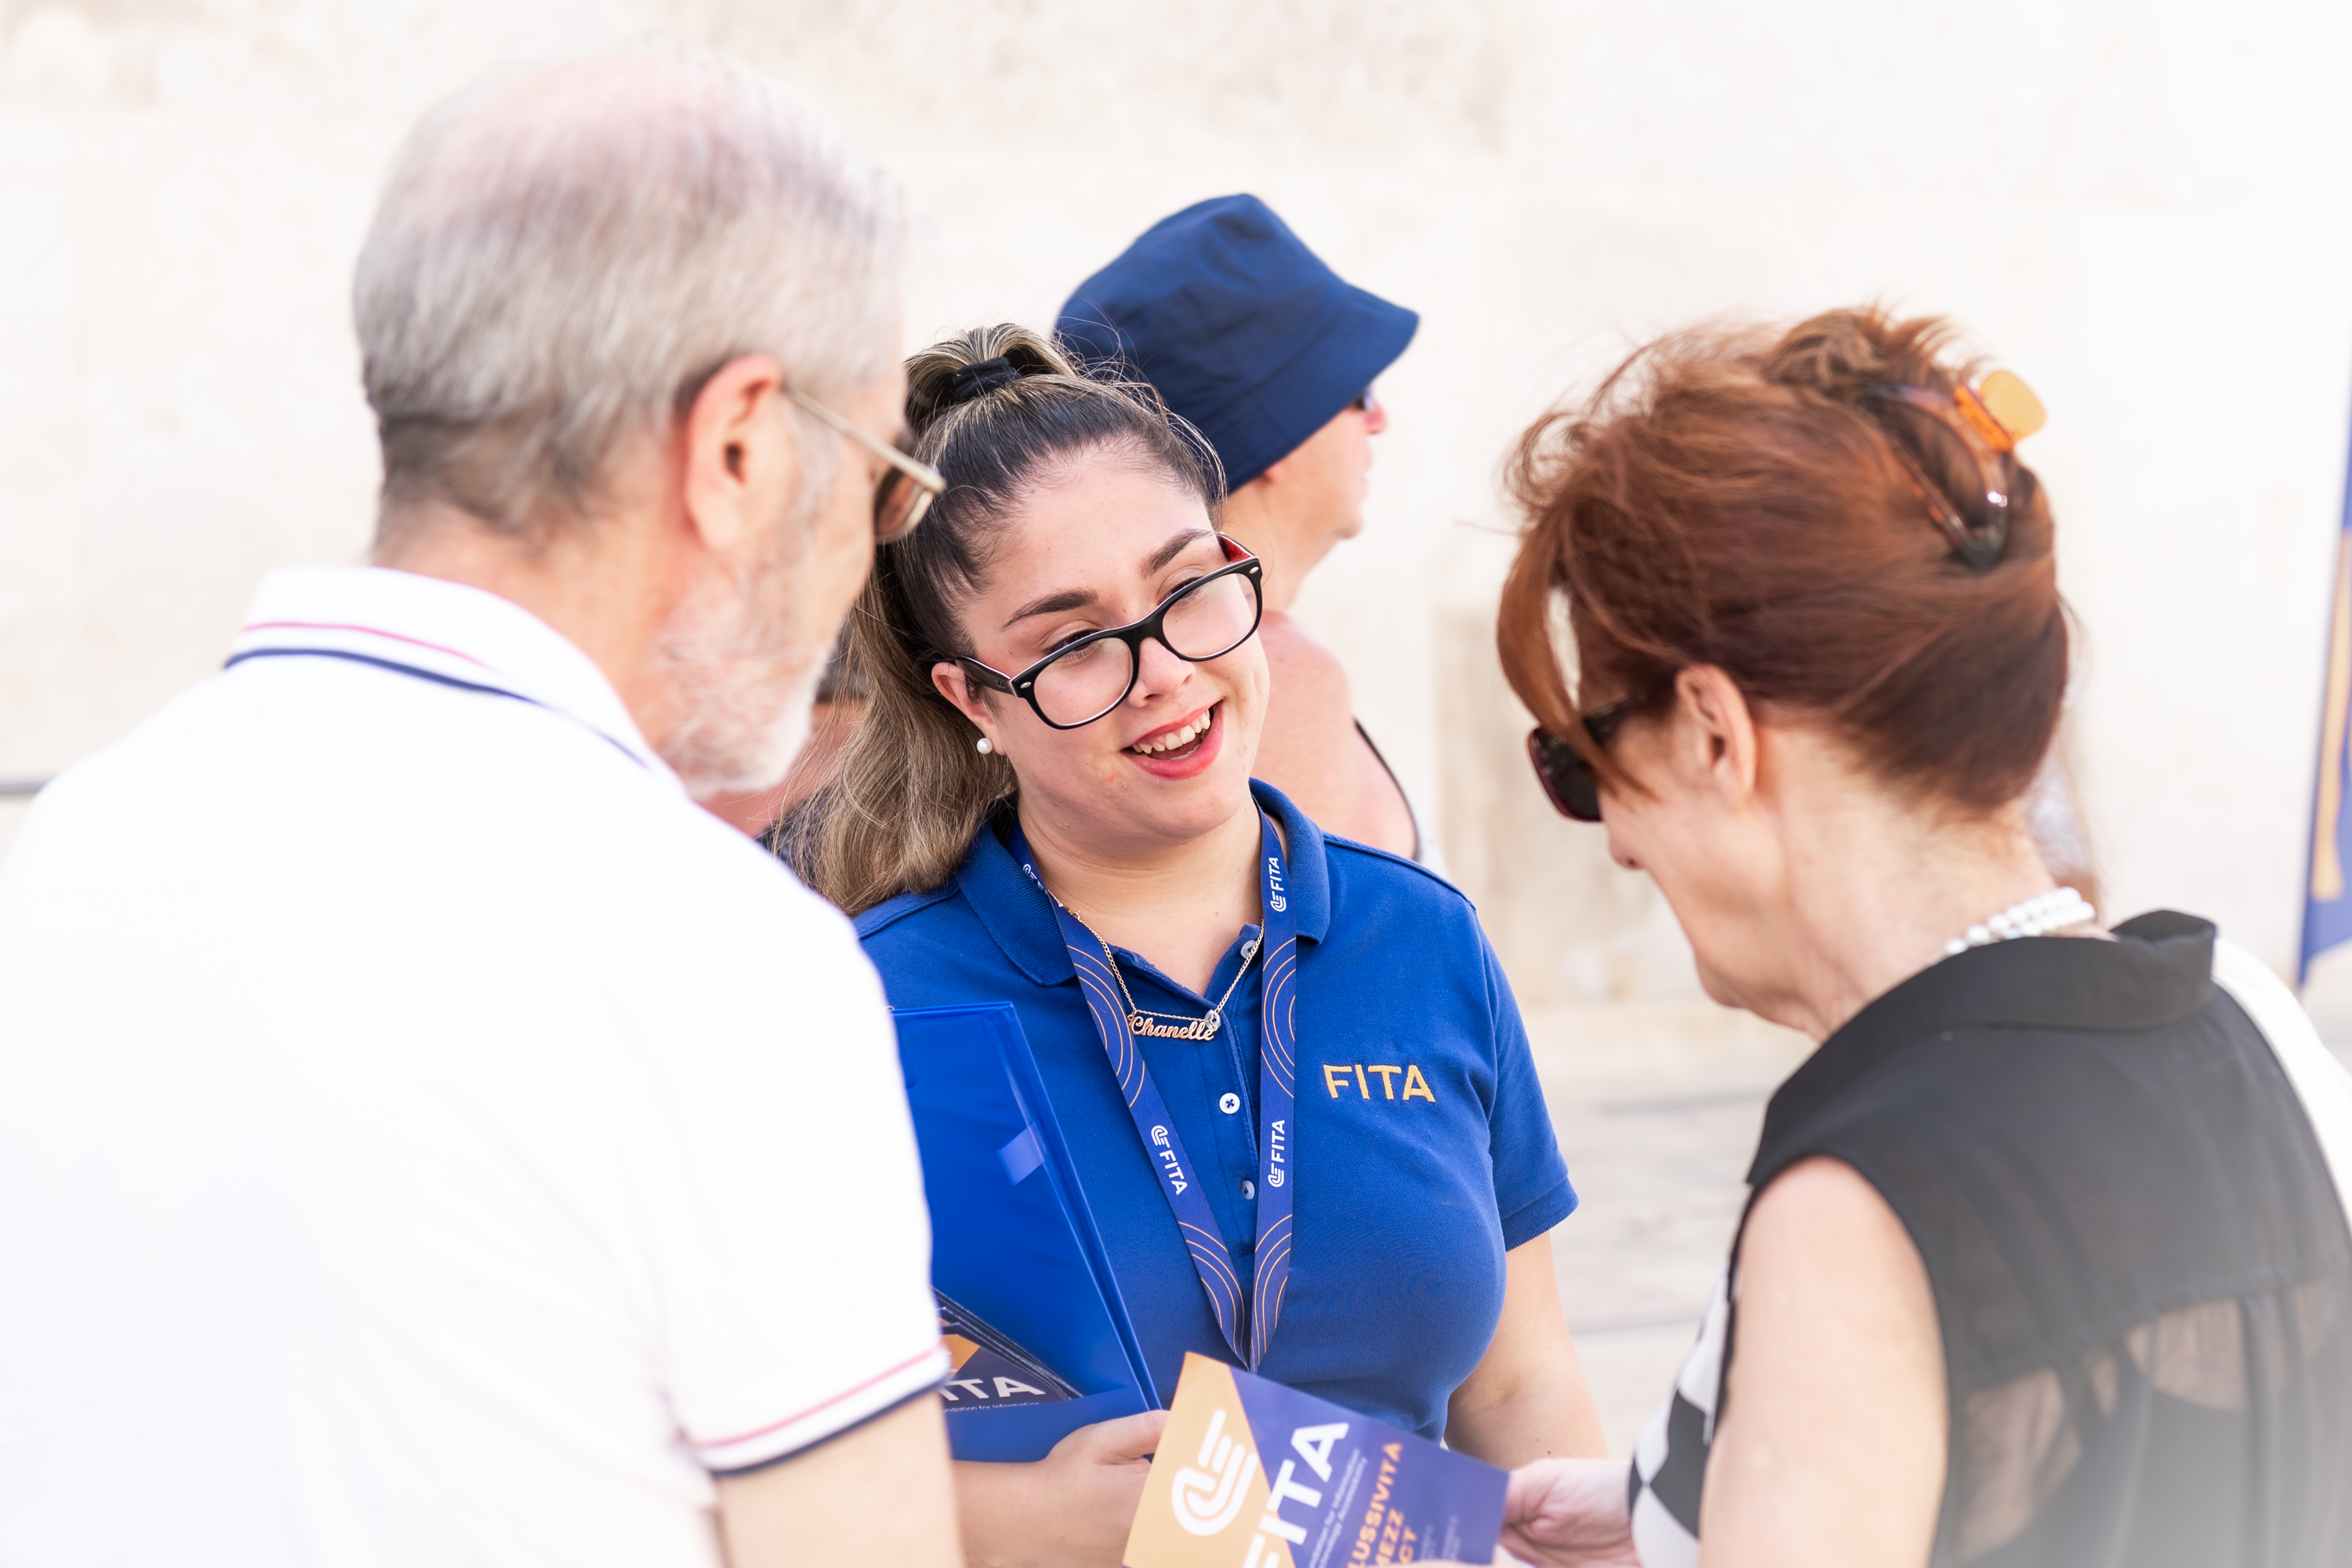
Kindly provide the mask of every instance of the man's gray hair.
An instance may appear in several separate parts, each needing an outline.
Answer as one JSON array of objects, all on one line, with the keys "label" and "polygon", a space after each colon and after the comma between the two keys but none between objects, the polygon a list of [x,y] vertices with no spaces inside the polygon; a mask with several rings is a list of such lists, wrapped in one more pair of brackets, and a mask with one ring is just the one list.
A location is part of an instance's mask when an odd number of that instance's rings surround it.
[{"label": "man's gray hair", "polygon": [[401,149],[355,269],[354,311],[368,398],[378,417],[385,468],[378,538],[391,537],[419,504],[455,506],[503,535],[534,537],[553,518],[592,512],[613,460],[632,442],[667,432],[712,374],[739,355],[761,351],[778,359],[789,384],[821,400],[841,398],[883,374],[895,349],[904,210],[895,189],[830,135],[781,87],[712,57],[649,51],[495,73],[431,110]]}]

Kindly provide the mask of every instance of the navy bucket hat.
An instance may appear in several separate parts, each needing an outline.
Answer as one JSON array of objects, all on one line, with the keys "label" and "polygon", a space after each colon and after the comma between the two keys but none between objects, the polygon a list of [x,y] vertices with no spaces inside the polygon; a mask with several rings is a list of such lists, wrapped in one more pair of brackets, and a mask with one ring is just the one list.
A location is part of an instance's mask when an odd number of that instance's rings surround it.
[{"label": "navy bucket hat", "polygon": [[1202,430],[1224,464],[1229,486],[1237,489],[1296,448],[1361,394],[1404,351],[1418,326],[1418,315],[1343,281],[1258,197],[1238,195],[1203,201],[1160,222],[1077,289],[1063,309],[1057,331],[1080,357],[1093,362],[1117,358],[1158,389],[1171,408]]}]

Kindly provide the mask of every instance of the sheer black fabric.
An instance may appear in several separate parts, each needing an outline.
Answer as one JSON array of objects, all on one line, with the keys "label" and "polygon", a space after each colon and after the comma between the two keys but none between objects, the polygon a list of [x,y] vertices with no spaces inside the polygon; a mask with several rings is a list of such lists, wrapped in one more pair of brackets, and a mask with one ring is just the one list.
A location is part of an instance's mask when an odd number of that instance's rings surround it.
[{"label": "sheer black fabric", "polygon": [[2213,926],[2188,916],[2158,912],[2117,928],[2118,942],[2036,938],[1975,949],[1926,970],[1873,1003],[1822,1045],[1773,1097],[1750,1181],[1756,1192],[1797,1160],[1832,1155],[1872,1181],[1906,1226],[1926,1264],[1944,1337],[1952,1415],[1949,1472],[1934,1561],[1993,1568],[2195,1565],[2199,1568],[2333,1568],[2352,1563],[2352,1237],[2307,1117],[2257,1027],[2210,979]]}]

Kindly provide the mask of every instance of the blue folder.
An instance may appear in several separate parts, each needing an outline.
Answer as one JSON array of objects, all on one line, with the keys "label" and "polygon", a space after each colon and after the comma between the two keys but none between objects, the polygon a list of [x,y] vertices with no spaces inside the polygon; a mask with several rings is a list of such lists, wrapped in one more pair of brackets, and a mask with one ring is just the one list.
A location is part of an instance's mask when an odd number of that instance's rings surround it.
[{"label": "blue folder", "polygon": [[979,1405],[952,1406],[946,1421],[955,1458],[1021,1462],[1043,1458],[1063,1436],[1081,1426],[1161,1405],[1014,1007],[998,1004],[896,1011],[900,1058],[919,1145],[932,1228],[934,1287],[1024,1347],[1081,1393],[1077,1399],[992,1409]]}]

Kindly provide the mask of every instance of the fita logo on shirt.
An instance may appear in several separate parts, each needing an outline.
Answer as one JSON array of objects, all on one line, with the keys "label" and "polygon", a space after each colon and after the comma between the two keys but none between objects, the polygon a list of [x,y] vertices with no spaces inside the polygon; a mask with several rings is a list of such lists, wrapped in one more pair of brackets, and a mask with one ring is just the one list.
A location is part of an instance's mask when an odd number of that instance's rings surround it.
[{"label": "fita logo on shirt", "polygon": [[[1421,1100],[1435,1104],[1437,1100],[1417,1064],[1325,1063],[1322,1068],[1328,1096],[1337,1100],[1350,1088],[1362,1099],[1393,1102]],[[1372,1095],[1370,1083],[1376,1078],[1381,1083],[1382,1094]]]}]

